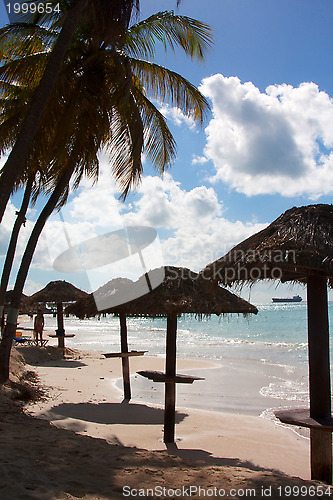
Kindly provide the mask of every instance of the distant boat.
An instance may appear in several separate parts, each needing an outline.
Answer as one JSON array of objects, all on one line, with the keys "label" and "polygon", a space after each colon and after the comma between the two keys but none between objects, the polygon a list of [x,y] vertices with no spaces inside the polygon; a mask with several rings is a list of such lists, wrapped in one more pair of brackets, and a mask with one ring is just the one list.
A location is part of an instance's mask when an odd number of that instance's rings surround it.
[{"label": "distant boat", "polygon": [[278,303],[293,302],[291,303],[297,302],[295,303],[300,302],[302,301],[302,297],[298,296],[300,295],[295,295],[295,296],[287,298],[272,298],[273,303]]}]

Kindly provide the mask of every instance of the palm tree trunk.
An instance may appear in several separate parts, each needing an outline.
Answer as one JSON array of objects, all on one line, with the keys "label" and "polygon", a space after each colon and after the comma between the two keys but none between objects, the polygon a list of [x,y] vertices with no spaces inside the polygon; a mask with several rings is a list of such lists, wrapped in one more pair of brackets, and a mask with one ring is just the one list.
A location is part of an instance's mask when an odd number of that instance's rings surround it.
[{"label": "palm tree trunk", "polygon": [[3,168],[0,185],[0,222],[1,222],[15,181],[19,176],[22,171],[45,108],[54,86],[68,47],[88,0],[77,0],[74,5],[67,13],[63,26],[48,60],[43,76],[30,104],[29,110],[22,125],[18,138]]},{"label": "palm tree trunk", "polygon": [[16,247],[21,226],[25,223],[26,219],[26,213],[29,203],[34,179],[34,175],[31,175],[27,182],[23,199],[20,210],[17,214],[17,217],[13,227],[11,237],[7,251],[6,258],[4,264],[1,280],[0,287],[0,311],[1,325],[3,325],[3,319],[5,299],[6,292],[11,271],[15,254]]},{"label": "palm tree trunk", "polygon": [[55,208],[62,194],[66,188],[69,182],[75,167],[75,161],[73,161],[60,178],[57,185],[45,206],[39,216],[36,222],[26,247],[17,276],[13,292],[12,299],[8,312],[6,324],[0,346],[0,384],[4,383],[9,377],[9,362],[12,343],[16,330],[18,313],[22,294],[24,286],[35,250],[41,233],[47,220]]}]

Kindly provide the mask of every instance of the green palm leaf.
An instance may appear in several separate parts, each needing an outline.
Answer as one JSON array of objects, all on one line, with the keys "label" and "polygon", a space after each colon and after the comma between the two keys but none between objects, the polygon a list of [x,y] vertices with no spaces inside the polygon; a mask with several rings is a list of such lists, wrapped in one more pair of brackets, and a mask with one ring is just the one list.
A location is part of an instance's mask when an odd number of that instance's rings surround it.
[{"label": "green palm leaf", "polygon": [[150,100],[146,96],[138,86],[133,91],[137,103],[140,107],[145,131],[145,144],[144,149],[147,156],[161,175],[165,169],[171,165],[176,156],[176,143],[167,125],[166,120],[162,114]]},{"label": "green palm leaf", "polygon": [[0,59],[4,62],[8,62],[18,58],[25,57],[40,52],[51,50],[52,47],[58,34],[57,32],[46,28],[31,24],[15,23],[6,26],[0,29]]},{"label": "green palm leaf", "polygon": [[[69,157],[77,159],[74,177],[74,189],[78,186],[83,176],[96,180],[98,176],[98,152],[105,148],[109,154],[112,170],[124,199],[132,187],[140,181],[142,174],[142,157],[143,150],[160,174],[172,163],[176,154],[175,142],[165,118],[152,101],[167,102],[179,108],[186,115],[202,123],[209,108],[208,103],[202,94],[184,77],[157,64],[142,59],[154,53],[155,43],[160,43],[173,49],[179,48],[191,57],[200,59],[211,44],[211,31],[207,26],[195,20],[169,12],[161,12],[129,29],[127,35],[112,45],[102,42],[98,47],[92,40],[87,29],[82,27],[71,44],[45,112],[31,151],[26,168],[30,169],[33,157],[40,171],[48,172],[47,189],[51,191],[68,162]],[[0,86],[4,91],[4,100],[0,104],[4,117],[0,125],[0,153],[12,146],[28,107],[31,93],[38,83],[46,63],[50,49],[55,39],[56,31],[34,25],[15,25],[0,32],[0,55],[5,63],[0,69]]]},{"label": "green palm leaf", "polygon": [[177,73],[172,71],[157,64],[132,58],[130,59],[134,74],[140,81],[144,89],[151,98],[161,101],[168,100],[172,105],[181,109],[185,115],[190,116],[202,124],[209,109],[209,103],[196,87],[183,77]]},{"label": "green palm leaf", "polygon": [[177,47],[184,50],[185,54],[189,56],[193,59],[203,60],[205,54],[212,46],[213,42],[212,29],[207,25],[197,20],[184,16],[176,15],[172,12],[165,11],[156,13],[147,19],[136,24],[127,31],[125,45],[128,52],[132,57],[149,58],[154,57],[156,42],[162,43],[165,49],[170,48],[174,51]]}]

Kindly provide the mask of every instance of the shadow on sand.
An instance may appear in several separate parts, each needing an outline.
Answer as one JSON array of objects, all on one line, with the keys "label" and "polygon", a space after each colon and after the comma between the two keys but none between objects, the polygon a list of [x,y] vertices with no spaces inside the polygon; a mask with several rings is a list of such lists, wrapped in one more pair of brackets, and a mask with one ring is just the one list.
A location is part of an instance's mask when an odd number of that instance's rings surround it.
[{"label": "shadow on sand", "polygon": [[[188,460],[204,462],[210,465],[216,465],[232,467],[245,467],[253,471],[263,471],[267,469],[254,465],[252,462],[248,461],[241,460],[237,458],[226,458],[216,457],[209,452],[201,449],[179,449],[176,443],[167,443],[166,446],[167,451],[170,456],[176,456],[184,460]],[[281,474],[281,471],[273,469],[269,470],[277,474]]]},{"label": "shadow on sand", "polygon": [[[231,488],[256,488],[256,498],[263,498],[261,492],[263,487],[272,489],[270,499],[280,498],[277,487],[310,485],[299,478],[293,478],[275,471],[262,469],[249,462],[225,458],[217,465],[200,460],[189,460],[198,453],[202,453],[201,459],[205,457],[206,452],[199,450],[181,450],[186,459],[172,456],[165,451],[156,452],[110,444],[104,440],[76,434],[71,431],[57,428],[46,421],[34,418],[17,411],[7,411],[7,406],[0,405],[0,414],[2,442],[0,496],[2,500],[21,498],[25,500],[39,498],[46,500],[72,498],[103,498],[108,499],[123,498],[123,487],[127,485],[132,488],[153,488],[164,485],[168,488],[187,486],[224,488],[227,492]],[[168,452],[177,452],[176,448]],[[191,498],[199,498],[196,494]],[[301,496],[306,499],[311,497]]]},{"label": "shadow on sand", "polygon": [[65,353],[60,349],[53,346],[40,347],[34,346],[25,346],[18,349],[18,352],[24,357],[25,362],[33,366],[41,366],[65,368],[77,368],[86,366],[86,363],[82,362],[79,355],[74,350],[66,348]]},{"label": "shadow on sand", "polygon": [[[164,410],[159,408],[150,407],[143,404],[129,403],[125,400],[121,403],[63,403],[54,407],[46,414],[47,418],[52,418],[52,420],[59,420],[65,418],[71,418],[94,423],[103,424],[127,424],[158,425],[163,424],[164,420]],[[176,412],[176,423],[179,423],[189,415],[185,413]]]}]

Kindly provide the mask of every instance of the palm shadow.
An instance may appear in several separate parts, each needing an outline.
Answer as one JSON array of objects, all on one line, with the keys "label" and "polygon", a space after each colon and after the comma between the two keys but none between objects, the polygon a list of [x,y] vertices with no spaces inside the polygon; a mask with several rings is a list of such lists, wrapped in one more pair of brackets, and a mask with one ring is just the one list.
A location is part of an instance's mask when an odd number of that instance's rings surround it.
[{"label": "palm shadow", "polygon": [[[176,443],[166,443],[166,447],[167,451],[170,456],[176,456],[180,458],[185,461],[198,462],[204,462],[208,465],[214,465],[232,467],[240,467],[249,469],[256,472],[260,472],[267,471],[268,469],[259,466],[250,461],[242,460],[238,458],[216,457],[209,452],[201,449],[179,449]],[[283,474],[280,470],[276,469],[269,469],[270,472],[277,474]]]},{"label": "palm shadow", "polygon": [[[218,488],[226,488],[226,476],[224,467],[208,467],[205,463],[173,457],[165,451],[151,452],[133,447],[123,447],[119,441],[111,444],[104,440],[76,434],[71,431],[52,426],[45,420],[37,419],[20,412],[9,412],[4,405],[0,410],[0,416],[3,433],[1,498],[82,498],[86,496],[97,498],[124,498],[123,489],[125,483],[135,488],[153,488],[162,484],[173,487],[172,474],[179,469],[190,480],[189,484],[199,487],[214,485]],[[242,488],[251,487],[256,489],[256,498],[268,498],[261,495],[262,488],[272,488],[271,499],[282,498],[275,494],[277,487],[304,486],[310,487],[308,482],[280,473],[276,475],[268,468],[249,476],[246,469],[259,470],[250,462],[235,459],[229,461],[238,466],[234,474],[240,474]],[[36,455],[43,458],[39,460],[38,469],[30,466],[36,462]],[[244,480],[240,470],[244,466]],[[21,435],[18,429],[26,431]],[[16,476],[13,481],[13,470]]]}]

